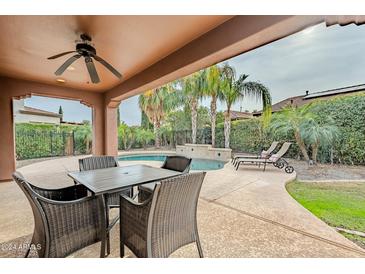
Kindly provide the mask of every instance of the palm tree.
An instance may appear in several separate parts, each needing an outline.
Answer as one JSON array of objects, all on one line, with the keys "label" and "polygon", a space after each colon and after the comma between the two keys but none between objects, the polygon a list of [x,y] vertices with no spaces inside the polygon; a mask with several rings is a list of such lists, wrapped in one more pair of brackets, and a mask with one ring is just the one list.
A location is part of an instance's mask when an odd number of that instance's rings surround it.
[{"label": "palm tree", "polygon": [[90,124],[86,123],[84,125],[77,127],[76,131],[75,132],[75,137],[84,142],[85,146],[85,150],[86,154],[87,154],[91,153],[92,137],[92,128]]},{"label": "palm tree", "polygon": [[216,65],[213,65],[205,70],[204,75],[205,73],[205,76],[204,81],[205,79],[204,88],[204,94],[205,96],[209,96],[211,98],[210,107],[211,129],[211,139],[212,145],[214,148],[215,144],[215,131],[216,127],[217,107],[217,100],[219,96],[220,98],[221,89],[220,85],[221,81],[221,72],[220,68]]},{"label": "palm tree", "polygon": [[139,96],[139,106],[145,113],[150,121],[154,125],[155,141],[155,145],[157,148],[160,147],[160,129],[162,121],[164,120],[167,113],[169,111],[176,107],[178,103],[174,95],[174,88],[170,85],[166,85],[161,87],[151,90],[146,91],[146,92]]},{"label": "palm tree", "polygon": [[186,100],[185,103],[188,104],[191,110],[191,115],[192,137],[192,143],[194,144],[196,143],[197,129],[197,125],[198,105],[199,99],[201,99],[204,93],[204,78],[205,76],[204,71],[200,71],[194,73],[183,79],[182,83],[183,91]]},{"label": "palm tree", "polygon": [[271,115],[271,96],[268,89],[262,84],[258,82],[251,81],[247,82],[245,81],[249,76],[242,73],[237,80],[236,77],[236,72],[233,67],[226,63],[221,69],[221,74],[220,83],[221,91],[218,95],[220,100],[226,102],[226,111],[224,114],[225,118],[224,127],[225,144],[225,148],[229,148],[230,144],[231,116],[231,109],[232,105],[247,96],[254,99],[262,101],[263,107],[263,117],[264,125],[267,125]]},{"label": "palm tree", "polygon": [[270,128],[280,133],[286,134],[289,132],[293,132],[296,142],[305,160],[309,162],[310,160],[305,142],[305,129],[310,121],[314,120],[314,114],[310,110],[311,105],[309,104],[300,108],[289,106],[274,115]]},{"label": "palm tree", "polygon": [[138,127],[140,128],[136,128],[136,133],[135,131],[136,137],[136,141],[142,144],[143,148],[146,148],[149,143],[154,139],[154,134],[151,130],[142,128],[143,127]]},{"label": "palm tree", "polygon": [[123,122],[119,125],[118,130],[118,136],[121,138],[123,145],[124,150],[128,150],[129,145],[128,144],[132,143],[131,139],[133,138],[133,134],[131,128],[125,123]]},{"label": "palm tree", "polygon": [[309,119],[303,126],[302,129],[303,133],[302,133],[304,141],[311,146],[312,150],[312,160],[315,165],[317,163],[317,159],[318,151],[320,146],[327,146],[331,145],[339,133],[338,129],[334,121],[331,117],[326,117],[321,120],[319,116],[315,115],[313,119]]}]

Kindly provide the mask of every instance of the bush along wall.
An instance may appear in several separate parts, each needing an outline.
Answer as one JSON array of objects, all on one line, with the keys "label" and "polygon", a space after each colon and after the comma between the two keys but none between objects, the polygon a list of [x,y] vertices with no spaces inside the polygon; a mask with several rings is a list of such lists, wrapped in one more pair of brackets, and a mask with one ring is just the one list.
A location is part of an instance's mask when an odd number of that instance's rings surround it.
[{"label": "bush along wall", "polygon": [[20,123],[16,123],[15,129],[16,156],[18,160],[29,159],[44,157],[62,156],[67,155],[85,154],[90,153],[91,143],[91,125],[85,125],[81,126],[77,125],[50,125],[42,124]]},{"label": "bush along wall", "polygon": [[322,148],[319,152],[319,157],[322,162],[331,162],[355,165],[365,165],[365,94],[352,96],[342,96],[326,101],[319,101],[313,104],[313,111],[323,117],[332,117],[334,120],[339,130],[339,135],[331,148]]}]

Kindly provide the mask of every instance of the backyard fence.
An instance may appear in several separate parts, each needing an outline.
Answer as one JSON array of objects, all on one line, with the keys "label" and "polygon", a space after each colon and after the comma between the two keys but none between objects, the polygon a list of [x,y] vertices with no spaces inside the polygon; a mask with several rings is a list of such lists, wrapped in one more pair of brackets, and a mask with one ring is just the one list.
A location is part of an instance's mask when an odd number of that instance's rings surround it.
[{"label": "backyard fence", "polygon": [[75,135],[74,131],[66,132],[30,130],[17,130],[17,128],[15,132],[16,148],[16,154],[17,160],[32,159],[36,158],[60,156],[77,155],[89,153],[85,140],[76,136]]},{"label": "backyard fence", "polygon": [[[179,131],[162,132],[160,136],[160,142],[162,147],[170,148],[174,148],[178,145],[183,145],[187,143],[192,143],[192,130],[181,130]],[[202,129],[197,129],[197,144],[211,144],[211,128],[206,128]],[[154,139],[148,142],[147,144],[139,142],[135,140],[137,138],[132,138],[135,139],[131,142],[130,140],[128,143],[127,149],[134,149],[150,147],[151,148],[155,146],[155,141]],[[118,150],[124,150],[123,137],[119,135],[118,140]]]}]

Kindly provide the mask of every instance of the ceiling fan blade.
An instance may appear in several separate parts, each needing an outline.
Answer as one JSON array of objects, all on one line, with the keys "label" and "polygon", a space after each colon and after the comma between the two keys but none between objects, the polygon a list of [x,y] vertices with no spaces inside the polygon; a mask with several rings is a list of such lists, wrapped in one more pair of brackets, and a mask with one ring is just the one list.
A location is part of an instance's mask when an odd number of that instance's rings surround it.
[{"label": "ceiling fan blade", "polygon": [[64,52],[53,56],[46,58],[50,60],[52,59],[55,59],[60,57],[71,53],[75,52],[77,51],[67,51],[69,52]]},{"label": "ceiling fan blade", "polygon": [[100,57],[96,55],[92,54],[91,56],[97,61],[101,63],[103,65],[115,75],[116,77],[121,78],[122,76],[116,69]]},{"label": "ceiling fan blade", "polygon": [[75,55],[66,60],[66,62],[64,63],[59,67],[55,73],[55,75],[60,75],[74,62],[82,56],[80,54],[76,54],[78,55]]},{"label": "ceiling fan blade", "polygon": [[96,69],[91,57],[85,57],[85,61],[88,71],[89,72],[92,83],[99,83],[100,81],[99,77],[97,73]]}]

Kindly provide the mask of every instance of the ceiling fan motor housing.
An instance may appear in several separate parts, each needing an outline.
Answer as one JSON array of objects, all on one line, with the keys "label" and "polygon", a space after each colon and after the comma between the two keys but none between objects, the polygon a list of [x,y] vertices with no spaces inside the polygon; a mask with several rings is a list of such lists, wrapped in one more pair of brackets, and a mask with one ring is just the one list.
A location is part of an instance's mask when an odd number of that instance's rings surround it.
[{"label": "ceiling fan motor housing", "polygon": [[86,57],[86,56],[90,56],[90,52],[91,53],[95,55],[96,55],[96,51],[95,48],[88,44],[84,43],[78,43],[76,46],[76,51],[83,56]]}]

